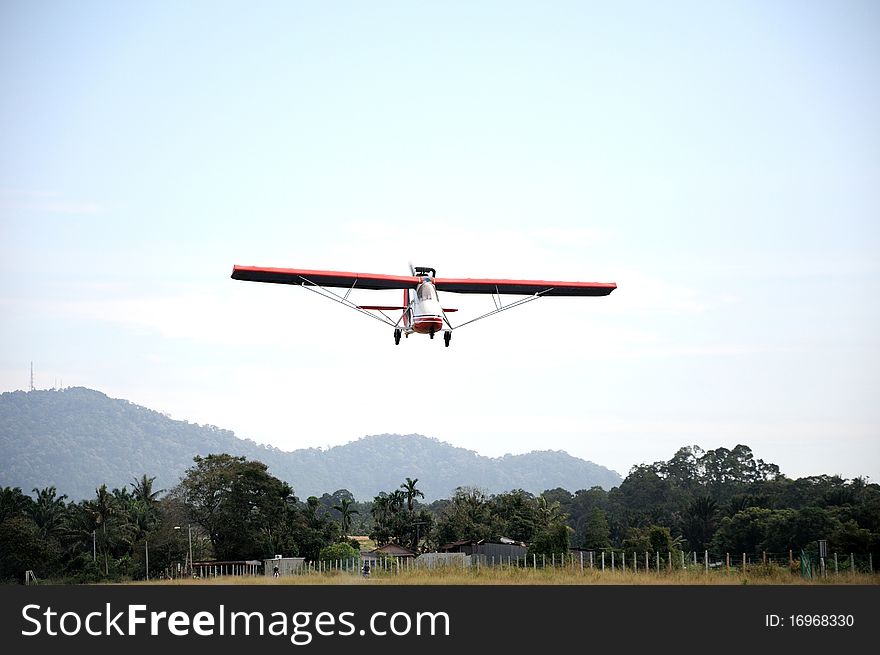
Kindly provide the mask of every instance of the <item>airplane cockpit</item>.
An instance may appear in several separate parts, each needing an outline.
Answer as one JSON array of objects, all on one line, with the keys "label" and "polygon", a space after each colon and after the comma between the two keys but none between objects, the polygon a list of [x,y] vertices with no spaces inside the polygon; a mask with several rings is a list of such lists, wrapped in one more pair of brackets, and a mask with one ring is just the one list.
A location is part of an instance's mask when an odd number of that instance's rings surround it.
[{"label": "airplane cockpit", "polygon": [[416,290],[417,296],[420,301],[433,300],[438,300],[437,294],[433,284],[429,281],[426,280],[418,286]]}]

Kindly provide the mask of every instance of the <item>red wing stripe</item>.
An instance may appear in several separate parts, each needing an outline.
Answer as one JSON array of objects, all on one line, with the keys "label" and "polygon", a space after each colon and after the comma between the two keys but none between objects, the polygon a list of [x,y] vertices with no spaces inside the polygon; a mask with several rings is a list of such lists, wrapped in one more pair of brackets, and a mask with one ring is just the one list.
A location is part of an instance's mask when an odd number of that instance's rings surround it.
[{"label": "red wing stripe", "polygon": [[231,278],[249,281],[298,285],[311,284],[327,287],[349,288],[353,286],[357,289],[379,290],[384,289],[403,289],[414,288],[419,283],[419,279],[409,276],[395,276],[379,274],[335,271],[321,271],[305,269],[295,269],[243,266],[235,265]]},{"label": "red wing stripe", "polygon": [[[306,269],[272,268],[235,265],[231,278],[240,280],[297,285],[312,284],[320,286],[374,290],[389,289],[414,289],[421,281],[419,277],[336,271],[322,271]],[[438,291],[461,293],[489,293],[530,295],[544,291],[546,296],[602,296],[610,294],[616,287],[616,283],[574,282],[532,280],[436,278],[433,283]]]},{"label": "red wing stripe", "polygon": [[462,293],[490,293],[524,295],[530,295],[544,291],[542,295],[551,296],[603,296],[608,295],[617,287],[616,283],[576,282],[532,280],[486,279],[448,279],[438,278],[434,280],[435,288],[439,291]]}]

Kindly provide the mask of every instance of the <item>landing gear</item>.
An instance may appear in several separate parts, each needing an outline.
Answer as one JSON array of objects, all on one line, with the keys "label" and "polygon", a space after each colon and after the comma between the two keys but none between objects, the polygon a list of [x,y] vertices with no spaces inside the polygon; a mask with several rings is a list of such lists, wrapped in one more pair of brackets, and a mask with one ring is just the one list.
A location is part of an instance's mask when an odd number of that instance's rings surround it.
[{"label": "landing gear", "polygon": [[394,337],[395,345],[399,345],[401,337],[401,331],[398,327],[394,331]]},{"label": "landing gear", "polygon": [[430,335],[430,339],[433,339],[435,334],[434,330],[431,330],[429,334]]},{"label": "landing gear", "polygon": [[445,347],[449,347],[452,336],[452,332],[448,330],[444,332],[444,337]]}]

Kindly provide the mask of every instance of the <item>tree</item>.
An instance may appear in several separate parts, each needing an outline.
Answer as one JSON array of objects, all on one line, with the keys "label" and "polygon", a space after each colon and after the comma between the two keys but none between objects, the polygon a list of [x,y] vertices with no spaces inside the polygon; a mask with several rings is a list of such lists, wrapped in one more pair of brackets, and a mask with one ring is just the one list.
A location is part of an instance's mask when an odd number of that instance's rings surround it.
[{"label": "tree", "polygon": [[673,561],[679,559],[673,555],[681,550],[681,539],[672,537],[670,529],[664,526],[651,525],[643,528],[631,528],[626,539],[622,543],[624,551],[632,551],[638,554],[647,552],[659,554],[663,560],[667,562],[667,553],[673,556]]},{"label": "tree", "polygon": [[390,520],[392,513],[388,495],[383,492],[374,498],[371,509],[371,513],[374,520],[373,530],[370,533],[370,538],[376,541],[379,546],[385,545],[389,542],[391,535]]},{"label": "tree", "polygon": [[490,507],[494,518],[492,525],[494,536],[504,536],[519,541],[527,542],[531,541],[539,527],[538,504],[533,495],[521,489],[517,489],[507,493],[497,495],[491,499]]},{"label": "tree", "polygon": [[107,525],[115,511],[113,504],[112,494],[108,492],[106,484],[102,484],[96,491],[96,497],[91,506],[91,510],[94,516],[96,525],[100,527],[102,535],[101,544],[101,549],[103,556],[105,568],[105,575],[109,575],[109,547]]},{"label": "tree", "polygon": [[493,536],[493,518],[491,508],[485,494],[482,490],[471,487],[461,487],[456,490],[451,503],[442,512],[437,521],[436,535],[440,544],[467,539],[479,540]]},{"label": "tree", "polygon": [[66,512],[65,495],[58,497],[56,487],[52,486],[41,489],[34,488],[32,492],[36,493],[36,498],[29,508],[29,513],[37,526],[42,538],[60,537],[63,531]]},{"label": "tree", "polygon": [[21,580],[26,570],[34,570],[41,577],[50,573],[57,557],[57,548],[53,548],[52,543],[42,538],[36,525],[33,520],[25,516],[15,516],[0,523],[0,580],[7,581],[16,579]]},{"label": "tree", "polygon": [[349,533],[349,529],[351,522],[351,518],[353,514],[359,514],[358,510],[352,508],[353,501],[347,498],[343,498],[339,505],[334,505],[332,508],[340,512],[341,517],[340,521],[341,525],[341,531],[343,538],[347,538]]},{"label": "tree", "polygon": [[157,477],[148,477],[144,473],[140,479],[135,479],[133,483],[130,483],[133,488],[133,494],[135,498],[146,506],[153,506],[157,501],[158,496],[166,490],[162,489],[153,491],[153,483]]},{"label": "tree", "polygon": [[535,499],[538,523],[537,528],[529,547],[529,554],[541,554],[548,555],[555,554],[566,555],[570,547],[570,538],[573,530],[566,525],[566,516],[561,510],[559,500],[548,501],[547,496],[541,495]]},{"label": "tree", "polygon": [[599,550],[611,547],[610,536],[610,532],[607,519],[606,514],[601,508],[595,507],[586,523],[582,547],[593,550]]},{"label": "tree", "polygon": [[710,549],[719,553],[753,553],[758,552],[766,537],[768,523],[773,513],[771,509],[751,507],[736,514],[732,517],[723,517],[710,545]]},{"label": "tree", "polygon": [[344,562],[359,557],[359,552],[354,549],[348,542],[339,542],[323,547],[319,555],[319,559],[326,562],[342,561]]},{"label": "tree", "polygon": [[0,491],[0,523],[9,518],[20,516],[26,512],[33,501],[23,493],[20,487],[3,487]]},{"label": "tree", "polygon": [[715,532],[717,523],[718,505],[710,496],[705,495],[692,500],[685,509],[682,522],[682,535],[687,541],[690,548],[695,551],[703,551],[711,540]]},{"label": "tree", "polygon": [[528,555],[567,555],[570,547],[570,535],[572,531],[564,522],[559,521],[551,524],[537,533],[528,548]]},{"label": "tree", "polygon": [[406,497],[403,491],[398,489],[388,493],[388,498],[389,508],[391,512],[395,513],[399,511],[403,508],[404,501]]},{"label": "tree", "polygon": [[267,473],[267,465],[226,454],[213,454],[206,457],[195,456],[194,463],[175,491],[182,496],[192,517],[206,532],[217,557],[221,559],[240,559],[270,557],[278,548],[278,543],[283,535],[287,513],[286,499],[292,495],[292,489],[285,483]]},{"label": "tree", "polygon": [[416,488],[416,484],[419,478],[413,479],[406,477],[405,482],[400,485],[401,490],[402,488],[406,497],[408,510],[411,514],[413,510],[413,503],[415,498],[418,497],[424,498],[424,493]]}]

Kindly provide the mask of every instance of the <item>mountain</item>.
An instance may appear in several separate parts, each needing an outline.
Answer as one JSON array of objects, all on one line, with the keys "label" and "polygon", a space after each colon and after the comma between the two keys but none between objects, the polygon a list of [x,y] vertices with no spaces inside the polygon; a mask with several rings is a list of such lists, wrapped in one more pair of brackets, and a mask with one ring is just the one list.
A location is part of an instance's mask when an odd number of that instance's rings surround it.
[{"label": "mountain", "polygon": [[216,427],[174,420],[158,412],[80,386],[61,390],[16,391],[0,394],[0,486],[20,486],[25,492],[53,485],[72,499],[92,497],[97,486],[124,487],[142,474],[156,476],[155,489],[171,489],[179,480],[196,455],[224,452],[265,462],[272,474],[289,483],[300,498],[345,488],[364,501],[381,491],[395,490],[406,477],[417,478],[427,501],[450,496],[457,486],[476,486],[493,493],[519,488],[535,493],[560,486],[571,491],[598,486],[609,488],[622,482],[618,473],[560,451],[542,451],[492,458],[421,435],[376,435],[327,449],[308,448],[288,452],[236,437],[233,432]]}]

